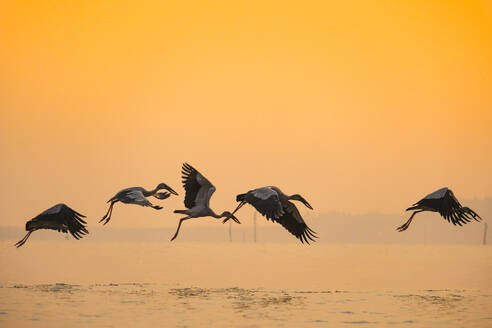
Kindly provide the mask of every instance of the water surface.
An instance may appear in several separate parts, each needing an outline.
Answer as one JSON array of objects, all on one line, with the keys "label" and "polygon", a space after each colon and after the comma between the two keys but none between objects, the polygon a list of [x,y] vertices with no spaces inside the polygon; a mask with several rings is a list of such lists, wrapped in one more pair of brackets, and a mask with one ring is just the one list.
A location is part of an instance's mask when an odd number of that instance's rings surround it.
[{"label": "water surface", "polygon": [[475,246],[363,245],[315,245],[311,247],[293,244],[108,243],[86,243],[62,240],[58,242],[33,242],[15,250],[8,241],[0,245],[0,327],[132,327],[139,326],[196,327],[327,327],[492,327],[492,248]]}]

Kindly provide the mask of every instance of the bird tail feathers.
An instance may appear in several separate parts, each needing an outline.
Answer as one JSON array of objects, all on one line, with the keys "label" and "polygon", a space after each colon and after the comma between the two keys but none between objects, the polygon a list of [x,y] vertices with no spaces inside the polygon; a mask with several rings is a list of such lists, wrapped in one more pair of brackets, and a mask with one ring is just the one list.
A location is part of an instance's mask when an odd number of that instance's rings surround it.
[{"label": "bird tail feathers", "polygon": [[173,214],[174,213],[183,214],[187,214],[186,211],[187,210],[174,210]]}]

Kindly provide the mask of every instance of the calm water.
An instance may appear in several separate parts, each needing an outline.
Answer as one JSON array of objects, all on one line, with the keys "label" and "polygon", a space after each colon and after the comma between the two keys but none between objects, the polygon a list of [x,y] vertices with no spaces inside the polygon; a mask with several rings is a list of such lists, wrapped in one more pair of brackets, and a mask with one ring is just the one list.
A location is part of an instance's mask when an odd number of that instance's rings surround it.
[{"label": "calm water", "polygon": [[58,242],[33,242],[23,249],[12,248],[8,242],[0,244],[0,327],[142,327],[146,326],[187,327],[387,327],[492,327],[492,248],[475,246],[357,245],[320,245],[309,247],[292,244],[251,244],[83,243],[62,240]]},{"label": "calm water", "polygon": [[369,292],[336,290],[279,290],[228,288],[175,287],[158,284],[123,283],[124,284],[82,285],[57,284],[1,286],[0,323],[2,327],[133,327],[137,326],[204,327],[263,327],[268,326],[291,327],[352,326],[363,327],[439,327],[492,327],[492,315],[490,311],[492,294],[478,291],[461,290],[383,291],[373,291]]}]

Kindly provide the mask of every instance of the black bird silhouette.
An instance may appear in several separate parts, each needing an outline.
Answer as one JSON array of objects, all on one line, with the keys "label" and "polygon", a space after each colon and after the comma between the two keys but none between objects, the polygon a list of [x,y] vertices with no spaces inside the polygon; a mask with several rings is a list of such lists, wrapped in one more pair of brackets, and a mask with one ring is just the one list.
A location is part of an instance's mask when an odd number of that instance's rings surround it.
[{"label": "black bird silhouette", "polygon": [[[113,209],[113,207],[117,202],[121,202],[127,204],[134,204],[146,207],[151,207],[157,210],[164,208],[157,205],[153,205],[146,197],[154,196],[156,198],[162,200],[168,198],[170,194],[179,195],[170,187],[164,183],[160,183],[155,189],[151,190],[147,190],[141,187],[134,187],[126,188],[118,192],[118,193],[106,202],[111,204],[110,205],[106,214],[102,218],[99,222],[103,222],[103,225],[105,225],[110,221]],[[168,192],[157,192],[163,189],[170,191]]]},{"label": "black bird silhouette", "polygon": [[46,210],[26,223],[26,231],[28,231],[24,238],[15,244],[15,246],[19,247],[25,244],[32,232],[42,229],[50,229],[65,233],[69,232],[75,239],[79,239],[89,233],[85,226],[86,222],[81,218],[85,216],[75,211],[63,203],[60,203]]},{"label": "black bird silhouette", "polygon": [[[312,210],[311,206],[301,195],[297,194],[289,196],[283,193],[278,187],[271,186],[251,190],[246,193],[237,195],[236,200],[240,203],[231,215],[240,209],[244,204],[249,203],[259,212],[268,219],[280,224],[303,243],[306,242],[307,244],[317,238],[316,233],[308,227],[295,205],[289,200],[294,200],[302,202],[305,206]],[[229,217],[223,220],[223,224],[228,221]]]},{"label": "black bird silhouette", "polygon": [[407,208],[406,211],[415,210],[410,217],[404,224],[396,229],[400,232],[405,231],[409,226],[412,221],[415,214],[425,211],[437,212],[449,222],[461,226],[469,222],[473,219],[476,221],[480,221],[481,217],[468,207],[463,207],[456,198],[450,188],[444,187],[426,196],[411,207]]}]

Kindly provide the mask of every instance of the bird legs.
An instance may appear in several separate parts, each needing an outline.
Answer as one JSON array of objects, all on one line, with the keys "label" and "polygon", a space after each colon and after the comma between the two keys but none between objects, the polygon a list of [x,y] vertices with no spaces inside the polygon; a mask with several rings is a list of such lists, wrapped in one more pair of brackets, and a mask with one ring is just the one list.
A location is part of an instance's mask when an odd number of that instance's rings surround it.
[{"label": "bird legs", "polygon": [[30,235],[33,231],[29,231],[25,236],[25,237],[20,240],[20,241],[15,244],[15,245],[17,248],[25,244],[25,243],[29,237]]},{"label": "bird legs", "polygon": [[118,202],[118,200],[113,200],[110,205],[107,212],[99,222],[99,223],[103,221],[104,221],[103,225],[107,224],[111,218],[113,207],[116,202]]},{"label": "bird legs", "polygon": [[171,239],[172,242],[177,236],[179,232],[182,222],[186,220],[191,219],[190,215],[189,217],[188,215],[187,217],[180,219],[177,229],[174,235]]},{"label": "bird legs", "polygon": [[236,220],[238,219],[235,219],[234,214],[243,206],[247,203],[246,201],[242,201],[230,215],[224,219],[222,223],[224,224],[225,223],[230,219],[232,218],[235,222],[239,223],[241,223]]},{"label": "bird legs", "polygon": [[[148,206],[153,208],[157,210],[159,210],[163,208],[162,206],[154,205],[147,199],[144,199],[141,201],[135,203],[142,206]],[[156,197],[155,195],[153,196],[159,199],[166,199],[164,198],[158,198],[163,196],[161,195],[166,193],[159,193],[159,196]]]},{"label": "bird legs", "polygon": [[420,212],[425,211],[423,210],[420,210],[413,212],[409,219],[401,226],[396,229],[400,232],[407,230],[409,226],[413,219],[414,215]]}]

